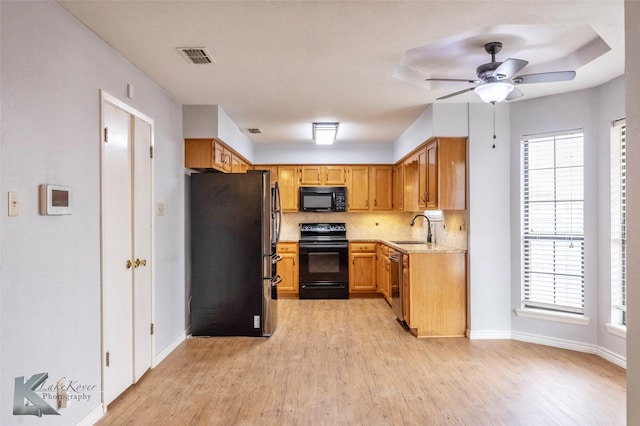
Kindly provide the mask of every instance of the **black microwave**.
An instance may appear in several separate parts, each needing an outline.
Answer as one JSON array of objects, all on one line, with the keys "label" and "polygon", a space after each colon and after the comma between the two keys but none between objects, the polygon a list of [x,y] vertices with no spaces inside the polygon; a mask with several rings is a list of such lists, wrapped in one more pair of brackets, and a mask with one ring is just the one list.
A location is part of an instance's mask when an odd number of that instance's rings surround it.
[{"label": "black microwave", "polygon": [[300,206],[299,210],[305,212],[346,212],[346,187],[300,187]]}]

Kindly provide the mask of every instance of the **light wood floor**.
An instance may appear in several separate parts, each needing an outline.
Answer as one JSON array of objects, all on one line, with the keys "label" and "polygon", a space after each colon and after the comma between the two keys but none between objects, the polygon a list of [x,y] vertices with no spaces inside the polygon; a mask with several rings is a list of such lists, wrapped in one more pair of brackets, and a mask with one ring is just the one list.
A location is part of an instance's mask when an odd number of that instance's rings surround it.
[{"label": "light wood floor", "polygon": [[196,338],[185,341],[159,365],[112,403],[100,424],[207,425],[613,425],[625,425],[625,371],[597,356],[509,340],[417,339],[400,327],[390,309],[382,299],[321,300],[279,300],[279,321],[277,330],[272,338]]}]

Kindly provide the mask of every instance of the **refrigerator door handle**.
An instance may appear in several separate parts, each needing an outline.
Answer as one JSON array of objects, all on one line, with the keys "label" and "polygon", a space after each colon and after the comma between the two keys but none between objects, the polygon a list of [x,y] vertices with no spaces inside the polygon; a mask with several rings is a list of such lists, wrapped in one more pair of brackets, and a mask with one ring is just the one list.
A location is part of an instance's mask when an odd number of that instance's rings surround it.
[{"label": "refrigerator door handle", "polygon": [[276,181],[274,185],[274,197],[275,201],[273,206],[275,215],[274,222],[275,220],[275,244],[279,243],[280,239],[281,228],[282,216],[282,203],[280,191],[278,182]]}]

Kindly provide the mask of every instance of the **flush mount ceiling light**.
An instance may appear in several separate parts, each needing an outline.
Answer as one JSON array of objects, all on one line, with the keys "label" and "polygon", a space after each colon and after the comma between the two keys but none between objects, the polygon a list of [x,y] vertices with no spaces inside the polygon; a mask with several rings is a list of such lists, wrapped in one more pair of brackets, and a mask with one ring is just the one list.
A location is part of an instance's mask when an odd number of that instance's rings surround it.
[{"label": "flush mount ceiling light", "polygon": [[504,82],[491,82],[479,86],[474,89],[474,91],[484,102],[489,103],[494,103],[504,101],[512,90],[514,89],[514,85],[510,83]]},{"label": "flush mount ceiling light", "polygon": [[335,122],[321,122],[317,123],[313,122],[313,139],[317,145],[331,145],[335,141],[338,127],[339,123]]}]

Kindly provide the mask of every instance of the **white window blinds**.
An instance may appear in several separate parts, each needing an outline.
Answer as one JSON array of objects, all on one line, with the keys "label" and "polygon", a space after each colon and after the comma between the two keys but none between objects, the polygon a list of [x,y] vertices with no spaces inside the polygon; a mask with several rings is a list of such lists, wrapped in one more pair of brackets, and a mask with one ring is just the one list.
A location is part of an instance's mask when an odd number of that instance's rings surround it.
[{"label": "white window blinds", "polygon": [[583,131],[570,131],[561,133],[523,136],[521,151],[522,169],[522,250],[523,306],[550,309],[567,312],[584,313],[584,196]]},{"label": "white window blinds", "polygon": [[626,130],[625,119],[614,122],[611,131],[611,148],[610,152],[611,160],[611,269],[612,313],[612,322],[616,324],[626,324]]}]

